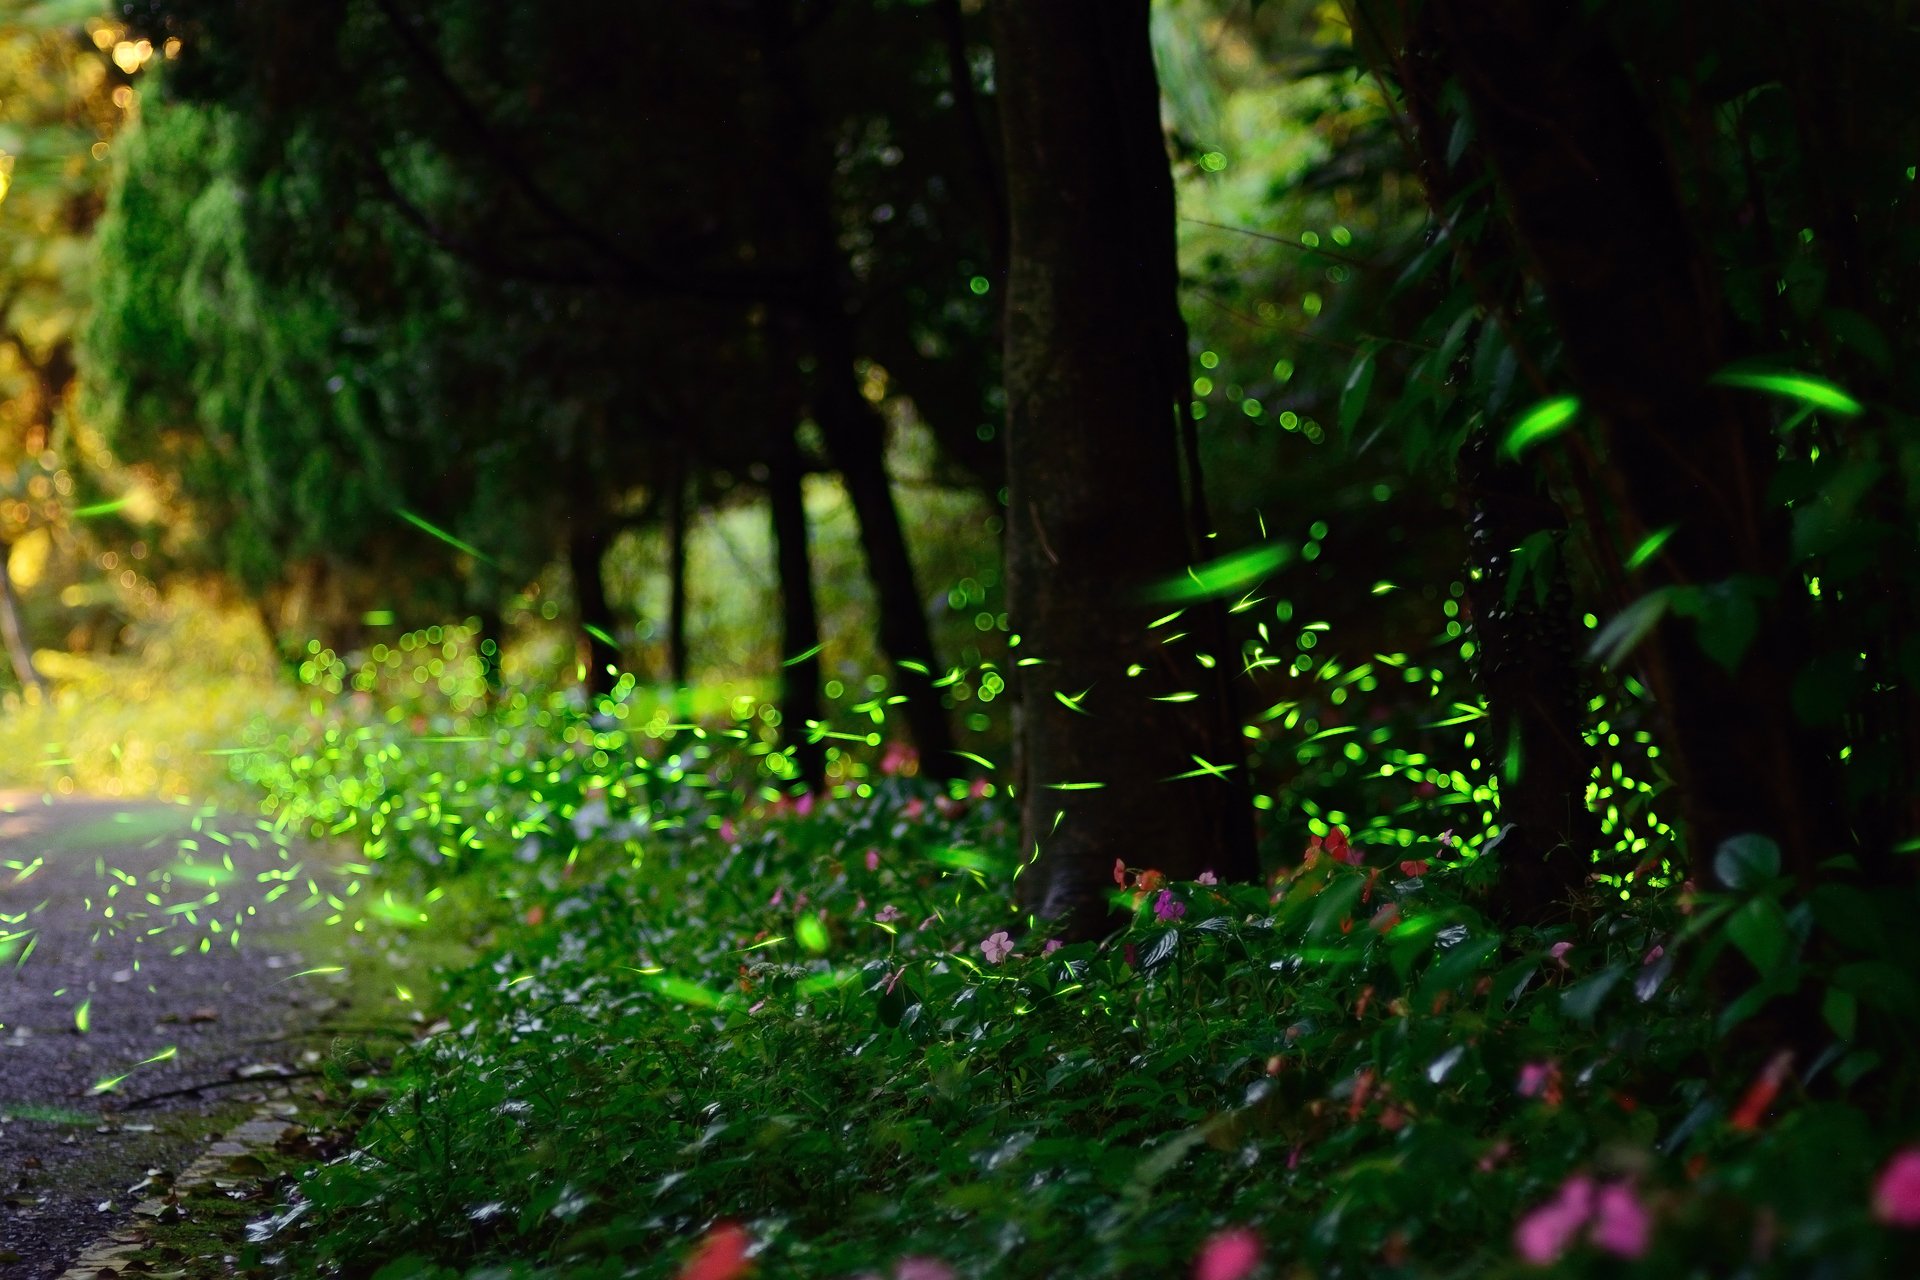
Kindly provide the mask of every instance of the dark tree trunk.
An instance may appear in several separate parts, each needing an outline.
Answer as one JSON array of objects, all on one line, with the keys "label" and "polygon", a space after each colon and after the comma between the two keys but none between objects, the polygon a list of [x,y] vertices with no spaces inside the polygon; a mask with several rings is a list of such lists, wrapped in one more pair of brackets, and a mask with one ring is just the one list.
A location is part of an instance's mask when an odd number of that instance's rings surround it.
[{"label": "dark tree trunk", "polygon": [[1703,651],[1686,623],[1668,620],[1654,637],[1651,668],[1669,725],[1696,858],[1738,831],[1762,831],[1778,840],[1803,876],[1829,850],[1823,835],[1839,826],[1829,763],[1796,725],[1784,696],[1803,653],[1805,592],[1788,572],[1786,514],[1765,501],[1773,448],[1764,417],[1707,381],[1732,355],[1710,265],[1691,237],[1660,139],[1651,128],[1624,68],[1579,0],[1434,0],[1435,24],[1509,208],[1517,239],[1546,290],[1578,391],[1609,429],[1609,455],[1641,531],[1678,527],[1649,577],[1652,584],[1714,585],[1744,573],[1768,582],[1776,593],[1759,618],[1754,644],[1731,675]]},{"label": "dark tree trunk", "polygon": [[885,465],[885,422],[861,393],[856,365],[859,355],[849,304],[849,271],[835,219],[835,159],[829,137],[820,129],[799,51],[802,35],[785,6],[763,6],[769,79],[783,100],[772,163],[782,167],[792,211],[781,211],[814,276],[811,301],[791,319],[806,328],[804,339],[814,359],[809,403],[833,465],[841,475],[853,507],[876,600],[880,645],[894,666],[894,688],[927,777],[955,777],[961,771],[940,690],[932,682],[940,674],[922,599]]},{"label": "dark tree trunk", "polygon": [[803,486],[805,468],[791,437],[783,433],[773,446],[769,463],[768,491],[781,597],[781,728],[802,782],[811,790],[819,791],[824,781],[824,744],[812,738],[808,722],[823,720],[820,687],[819,627],[813,590]]},{"label": "dark tree trunk", "polygon": [[[1240,737],[1219,686],[1188,650],[1159,644],[1146,626],[1164,608],[1144,600],[1147,585],[1177,579],[1189,563],[1176,408],[1184,388],[1169,356],[1178,331],[1173,196],[1149,41],[1147,0],[999,0],[993,11],[1011,233],[1006,338],[1010,499],[1006,529],[1009,600],[1024,665],[1016,668],[1021,705],[1023,848],[1040,852],[1020,882],[1028,906],[1083,937],[1105,928],[1114,861],[1188,878],[1210,869],[1226,879],[1256,874]],[[1229,774],[1191,777],[1198,759]],[[1186,702],[1156,700],[1197,690],[1202,696]],[[1211,624],[1187,628],[1197,635],[1225,633]]]},{"label": "dark tree trunk", "polygon": [[902,709],[920,757],[922,774],[936,779],[957,776],[959,768],[947,715],[934,679],[940,676],[925,609],[886,469],[884,421],[861,394],[856,378],[851,331],[836,303],[816,316],[813,335],[818,361],[813,407],[834,466],[840,472],[856,515],[863,551],[875,589],[880,644],[894,666],[895,692],[906,697]]},{"label": "dark tree trunk", "polygon": [[584,686],[590,695],[597,696],[612,690],[620,658],[618,647],[607,640],[617,636],[615,618],[604,586],[602,563],[611,539],[605,529],[597,524],[576,520],[570,532],[568,544],[568,562],[575,595],[585,673]]},{"label": "dark tree trunk", "polygon": [[688,500],[688,469],[684,462],[675,467],[667,515],[668,531],[669,604],[667,626],[668,667],[670,680],[675,688],[685,688],[689,682],[689,668],[686,637],[687,621],[687,540],[690,515]]},{"label": "dark tree trunk", "polygon": [[[1469,505],[1469,537],[1473,571],[1467,575],[1479,688],[1487,699],[1489,716],[1479,744],[1482,758],[1500,778],[1500,818],[1511,827],[1498,846],[1500,873],[1490,892],[1489,914],[1505,923],[1542,923],[1573,897],[1588,873],[1599,834],[1584,799],[1592,760],[1580,730],[1584,719],[1564,552],[1565,522],[1530,470],[1499,458],[1490,435],[1482,429],[1470,437],[1459,458],[1459,477]],[[1543,593],[1533,577],[1515,587],[1514,549],[1540,531],[1553,537],[1552,564],[1535,566],[1545,576]]]},{"label": "dark tree trunk", "polygon": [[33,689],[44,696],[47,688],[46,682],[32,662],[32,650],[25,635],[22,611],[8,565],[11,545],[0,540],[0,640],[4,641],[13,669],[23,689]]}]

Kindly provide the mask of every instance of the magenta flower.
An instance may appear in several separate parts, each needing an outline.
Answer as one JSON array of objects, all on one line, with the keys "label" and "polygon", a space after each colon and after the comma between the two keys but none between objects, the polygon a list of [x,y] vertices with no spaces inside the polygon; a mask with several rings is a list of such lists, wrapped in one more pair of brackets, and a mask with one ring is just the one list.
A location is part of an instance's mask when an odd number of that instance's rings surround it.
[{"label": "magenta flower", "polygon": [[1194,1280],[1241,1280],[1259,1265],[1262,1255],[1261,1239],[1256,1232],[1245,1226],[1216,1231],[1205,1241],[1195,1259],[1193,1272]]},{"label": "magenta flower", "polygon": [[1514,1239],[1516,1252],[1526,1261],[1535,1265],[1548,1265],[1558,1260],[1573,1241],[1592,1214],[1594,1186],[1591,1179],[1582,1174],[1567,1179],[1555,1199],[1525,1215],[1516,1227]]},{"label": "magenta flower", "polygon": [[1623,1258],[1638,1259],[1645,1255],[1649,1246],[1652,1226],[1651,1215],[1632,1189],[1624,1184],[1611,1184],[1601,1188],[1596,1199],[1589,1239],[1599,1249]]},{"label": "magenta flower", "polygon": [[880,865],[880,857],[878,849],[869,849],[865,855],[865,864],[868,872],[877,872]]},{"label": "magenta flower", "polygon": [[989,964],[1000,964],[1014,949],[1014,943],[1005,931],[997,931],[979,944]]},{"label": "magenta flower", "polygon": [[877,923],[889,923],[904,918],[904,912],[892,904],[887,904],[881,908],[874,918]]},{"label": "magenta flower", "polygon": [[1873,1200],[1873,1214],[1877,1220],[1887,1225],[1909,1228],[1920,1227],[1920,1147],[1907,1147],[1896,1153],[1884,1168],[1876,1183]]},{"label": "magenta flower", "polygon": [[907,1257],[899,1260],[895,1265],[893,1276],[895,1280],[954,1280],[955,1274],[951,1267],[939,1259],[928,1257]]},{"label": "magenta flower", "polygon": [[1169,922],[1183,916],[1186,911],[1185,905],[1178,901],[1169,889],[1162,889],[1155,900],[1154,911],[1157,917],[1164,922]]}]

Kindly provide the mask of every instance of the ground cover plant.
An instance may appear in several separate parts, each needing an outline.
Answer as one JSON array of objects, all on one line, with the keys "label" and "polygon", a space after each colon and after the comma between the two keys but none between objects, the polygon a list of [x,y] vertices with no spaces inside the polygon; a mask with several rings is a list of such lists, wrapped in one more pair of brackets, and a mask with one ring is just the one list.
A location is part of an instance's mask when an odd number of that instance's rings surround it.
[{"label": "ground cover plant", "polygon": [[[347,1155],[298,1179],[282,1212],[255,1227],[258,1266],[350,1275],[732,1275],[735,1245],[767,1275],[1480,1274],[1697,1274],[1737,1257],[1745,1274],[1889,1275],[1913,1257],[1912,1151],[1883,1120],[1900,1086],[1885,1073],[1914,997],[1903,902],[1830,886],[1807,903],[1790,893],[1773,845],[1757,836],[1719,849],[1710,878],[1627,893],[1596,879],[1564,923],[1502,932],[1480,908],[1499,843],[1468,829],[1436,789],[1388,823],[1349,815],[1352,831],[1289,810],[1266,834],[1274,866],[1258,883],[1170,880],[1154,867],[1112,866],[1111,897],[1125,927],[1106,939],[1064,942],[1016,906],[1012,811],[992,776],[930,784],[900,744],[856,745],[835,763],[856,776],[826,794],[783,787],[753,721],[675,722],[645,702],[618,697],[591,709],[565,698],[427,733],[393,734],[391,720],[325,731],[310,752],[254,758],[277,813],[355,839],[388,883],[388,918],[426,921],[446,887],[472,877],[496,895],[483,962],[447,978],[443,1031],[408,1052]],[[1782,1000],[1816,994],[1827,1025],[1821,1058],[1794,1077],[1747,1032]],[[1349,807],[1381,792],[1377,770],[1365,785],[1319,777]],[[1816,932],[1839,952],[1816,963]],[[1729,974],[1743,999],[1719,1005]]]}]

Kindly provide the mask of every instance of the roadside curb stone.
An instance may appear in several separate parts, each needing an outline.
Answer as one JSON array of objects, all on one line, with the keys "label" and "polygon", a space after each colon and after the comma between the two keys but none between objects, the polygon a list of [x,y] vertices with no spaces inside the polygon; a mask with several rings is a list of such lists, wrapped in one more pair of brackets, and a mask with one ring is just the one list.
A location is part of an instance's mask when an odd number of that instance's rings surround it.
[{"label": "roadside curb stone", "polygon": [[297,1109],[292,1102],[276,1101],[261,1105],[252,1116],[214,1142],[176,1177],[167,1196],[143,1199],[132,1207],[133,1219],[83,1248],[70,1266],[56,1280],[118,1280],[120,1276],[154,1274],[143,1267],[137,1271],[127,1271],[151,1243],[146,1223],[171,1220],[168,1214],[177,1214],[180,1195],[213,1185],[235,1159],[274,1149],[296,1122]]}]

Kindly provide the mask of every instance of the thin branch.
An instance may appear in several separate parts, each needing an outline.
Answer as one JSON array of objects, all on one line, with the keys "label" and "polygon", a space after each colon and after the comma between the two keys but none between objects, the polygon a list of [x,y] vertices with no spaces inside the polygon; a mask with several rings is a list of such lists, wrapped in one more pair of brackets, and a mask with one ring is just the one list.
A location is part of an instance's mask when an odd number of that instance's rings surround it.
[{"label": "thin branch", "polygon": [[578,218],[539,184],[507,143],[497,133],[477,104],[466,94],[423,37],[392,0],[373,0],[415,63],[445,96],[466,132],[521,198],[559,233],[591,249],[617,268],[609,274],[613,283],[630,293],[645,295],[666,293],[741,302],[790,301],[803,295],[806,279],[799,273],[763,269],[691,276],[641,262],[624,252],[605,231]]},{"label": "thin branch", "polygon": [[1284,245],[1337,262],[1365,269],[1376,269],[1382,264],[1335,252],[1316,245],[1310,245],[1296,239],[1191,217],[1181,217],[1182,222],[1233,232],[1250,237]]}]

